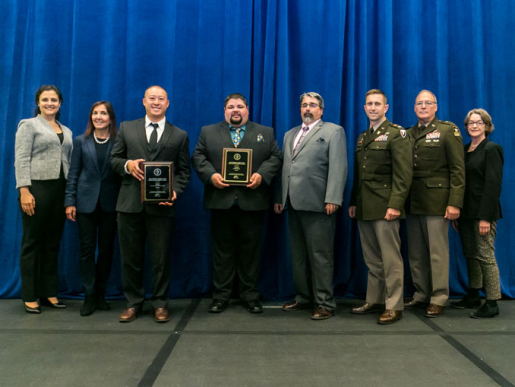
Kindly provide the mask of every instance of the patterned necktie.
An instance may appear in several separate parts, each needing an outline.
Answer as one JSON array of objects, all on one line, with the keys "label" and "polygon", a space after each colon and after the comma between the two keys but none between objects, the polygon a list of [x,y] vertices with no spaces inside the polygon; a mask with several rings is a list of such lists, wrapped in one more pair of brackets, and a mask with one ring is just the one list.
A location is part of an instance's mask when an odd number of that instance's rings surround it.
[{"label": "patterned necktie", "polygon": [[299,148],[301,143],[306,135],[310,127],[306,126],[302,128],[303,132],[300,137],[297,143],[294,148],[293,152],[293,156],[295,156]]},{"label": "patterned necktie", "polygon": [[234,146],[235,148],[238,147],[239,143],[241,142],[241,138],[240,133],[242,129],[240,128],[234,128],[235,130],[235,134],[233,140]]},{"label": "patterned necktie", "polygon": [[150,125],[154,128],[152,132],[149,141],[149,145],[151,153],[156,152],[157,148],[157,143],[158,143],[157,139],[158,137],[157,132],[158,124],[156,123],[151,123]]}]

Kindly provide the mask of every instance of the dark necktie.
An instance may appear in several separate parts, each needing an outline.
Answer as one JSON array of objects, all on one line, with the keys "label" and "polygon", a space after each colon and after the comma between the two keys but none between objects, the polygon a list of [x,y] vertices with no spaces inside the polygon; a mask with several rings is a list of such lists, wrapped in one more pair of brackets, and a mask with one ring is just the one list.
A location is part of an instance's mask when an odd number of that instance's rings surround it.
[{"label": "dark necktie", "polygon": [[157,151],[157,143],[158,143],[157,139],[158,137],[157,132],[158,124],[156,123],[151,123],[151,125],[154,128],[150,136],[149,143],[149,147],[151,152],[153,153]]}]

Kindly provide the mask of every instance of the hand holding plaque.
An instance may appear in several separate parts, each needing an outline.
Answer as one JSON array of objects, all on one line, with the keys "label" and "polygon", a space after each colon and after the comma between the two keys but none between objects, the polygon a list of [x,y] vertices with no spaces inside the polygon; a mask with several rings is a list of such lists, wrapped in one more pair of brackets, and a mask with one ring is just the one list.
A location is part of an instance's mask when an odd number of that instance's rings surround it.
[{"label": "hand holding plaque", "polygon": [[173,162],[158,161],[160,162],[140,162],[140,169],[143,171],[144,177],[141,183],[141,199],[142,203],[151,203],[170,202],[174,199],[173,182]]},{"label": "hand holding plaque", "polygon": [[230,185],[247,185],[250,181],[252,166],[252,149],[225,148],[223,149],[222,168],[222,176],[225,182]]}]

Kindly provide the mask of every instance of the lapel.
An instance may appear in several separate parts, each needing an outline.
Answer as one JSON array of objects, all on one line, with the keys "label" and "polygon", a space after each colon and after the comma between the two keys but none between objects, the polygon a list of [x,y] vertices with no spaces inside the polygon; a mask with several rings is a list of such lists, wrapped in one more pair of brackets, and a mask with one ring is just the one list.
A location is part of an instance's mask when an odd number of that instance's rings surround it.
[{"label": "lapel", "polygon": [[145,160],[150,160],[150,153],[148,149],[148,142],[146,137],[145,118],[143,118],[139,120],[141,121],[136,123],[136,126],[137,136],[140,143],[141,144],[145,154]]},{"label": "lapel", "polygon": [[238,147],[241,148],[249,148],[250,145],[254,142],[256,142],[255,127],[253,123],[249,121],[248,121],[246,125],[245,134]]},{"label": "lapel", "polygon": [[372,142],[379,136],[385,134],[390,123],[388,119],[385,119],[381,125],[375,130],[373,134],[369,134],[368,129],[367,130],[364,134],[363,143],[363,145],[367,145]]},{"label": "lapel", "polygon": [[[156,151],[153,156],[153,157],[150,158],[151,162],[155,160],[162,149],[165,143],[167,143],[172,135],[173,131],[173,126],[167,121],[165,121],[165,127],[162,135],[161,138],[158,143],[158,147]],[[147,149],[148,151],[148,146]],[[150,151],[149,154],[150,156]]]},{"label": "lapel", "polygon": [[[295,158],[301,153],[304,148],[313,137],[319,130],[323,124],[323,120],[320,120],[309,132],[305,137],[299,147],[294,157]],[[295,133],[298,134],[298,131]]]},{"label": "lapel", "polygon": [[222,140],[223,146],[225,148],[234,148],[234,144],[232,140],[231,133],[229,126],[226,121],[222,121],[218,127],[219,135]]},{"label": "lapel", "polygon": [[100,173],[100,169],[98,164],[98,160],[96,152],[96,147],[95,149],[93,134],[90,136],[85,138],[85,141],[84,146],[87,153],[90,158],[95,166],[97,173],[101,174]]},{"label": "lapel", "polygon": [[[483,154],[483,151],[489,141],[488,138],[485,138],[470,155],[466,161],[466,163],[469,163],[470,162],[480,154]],[[465,148],[465,152],[468,152],[468,150],[470,147],[471,143],[469,143]]]},{"label": "lapel", "polygon": [[[424,129],[419,131],[418,136],[417,134],[416,139],[418,139],[425,136],[429,133],[432,132],[437,129],[438,119],[435,117],[433,121],[427,125]],[[417,126],[418,128],[418,123]]]}]

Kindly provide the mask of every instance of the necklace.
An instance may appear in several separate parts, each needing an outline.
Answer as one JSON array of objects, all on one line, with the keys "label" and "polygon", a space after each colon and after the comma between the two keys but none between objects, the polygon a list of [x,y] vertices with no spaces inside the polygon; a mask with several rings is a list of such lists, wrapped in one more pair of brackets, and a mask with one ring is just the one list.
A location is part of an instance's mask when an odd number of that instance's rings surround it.
[{"label": "necklace", "polygon": [[109,135],[105,140],[101,141],[96,137],[95,132],[93,132],[93,136],[96,143],[101,145],[107,143],[110,137]]}]

